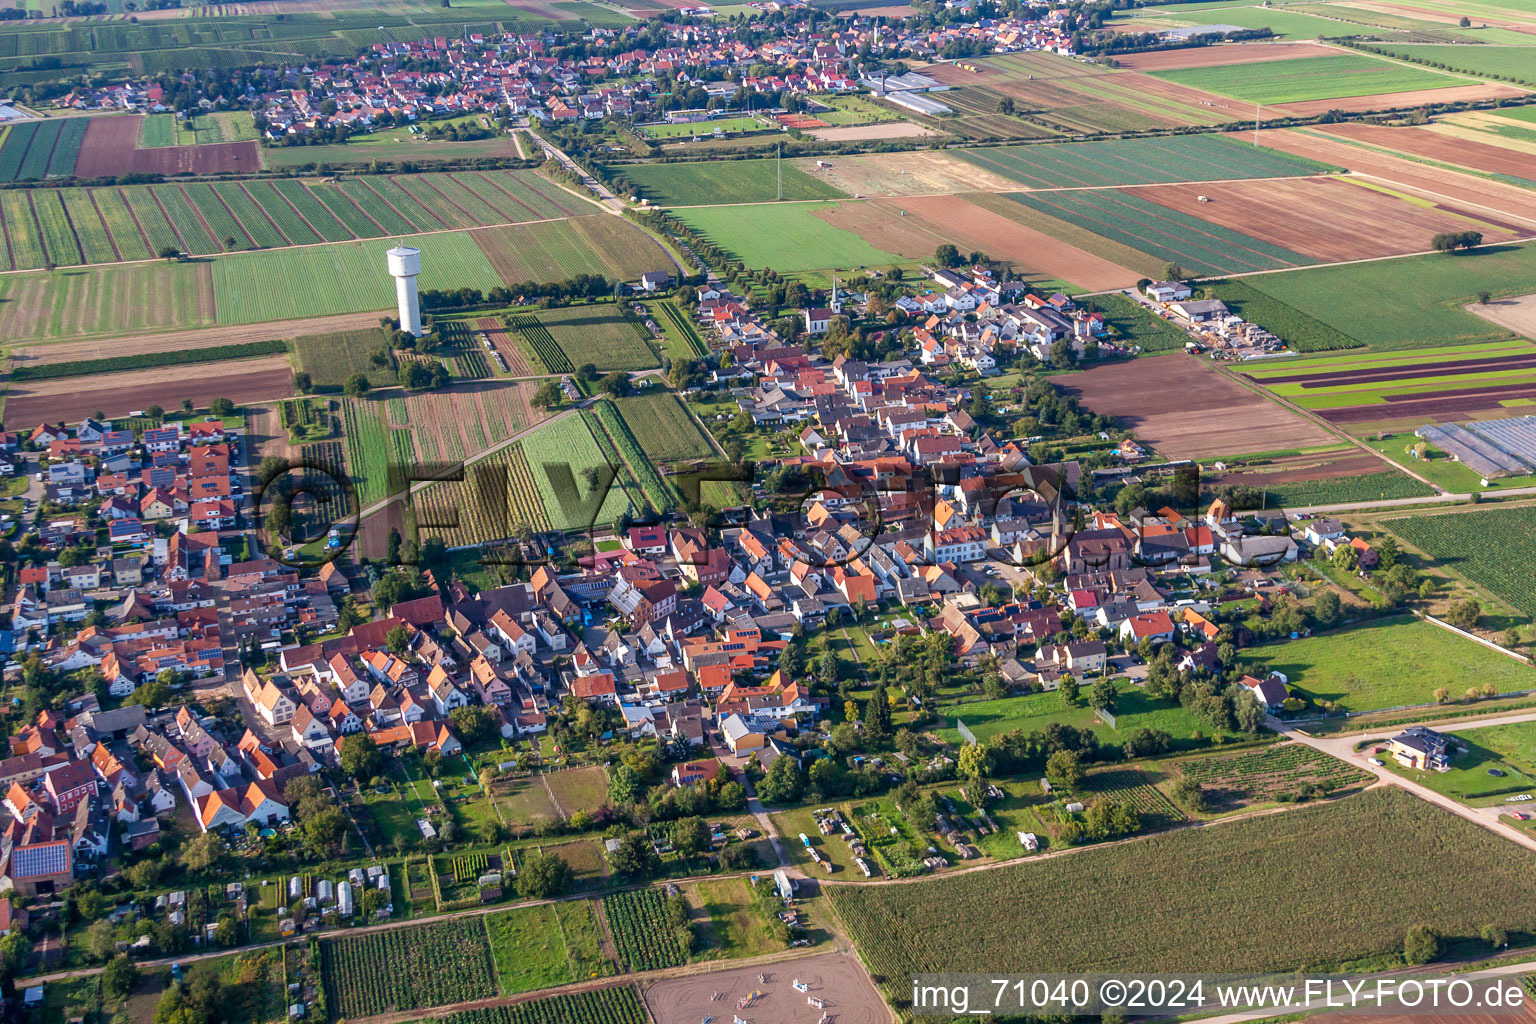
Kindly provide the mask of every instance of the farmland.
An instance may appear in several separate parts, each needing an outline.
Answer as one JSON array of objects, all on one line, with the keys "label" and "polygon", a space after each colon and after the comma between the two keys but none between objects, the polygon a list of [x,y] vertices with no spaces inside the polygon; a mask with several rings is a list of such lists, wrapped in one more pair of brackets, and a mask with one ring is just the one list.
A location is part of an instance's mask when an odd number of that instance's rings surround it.
[{"label": "farmland", "polygon": [[[569,372],[572,367],[593,362],[600,371],[646,369],[658,366],[659,362],[648,341],[649,336],[644,327],[624,306],[612,302],[558,308],[517,315],[514,325],[534,346],[536,352],[551,372]],[[558,352],[548,349],[551,342]]]},{"label": "farmland", "polygon": [[347,469],[356,488],[361,505],[366,507],[386,497],[403,486],[405,473],[416,465],[410,432],[403,421],[403,406],[395,407],[402,399],[373,398],[344,400],[342,407]]},{"label": "farmland", "polygon": [[537,315],[532,313],[510,314],[506,319],[507,326],[520,336],[546,371],[553,373],[571,373],[574,368],[569,359]]},{"label": "farmland", "polygon": [[[302,179],[91,188],[38,191],[29,197],[40,218],[53,217],[57,223],[48,237],[48,257],[57,265],[91,264],[146,257],[169,245],[200,255],[235,249],[274,248],[435,230],[492,226],[567,217],[587,210],[547,179],[528,171],[475,172],[356,177],[334,185]],[[14,247],[27,228],[7,217],[5,227]],[[168,214],[175,232],[168,237],[160,224]],[[55,211],[61,201],[70,210],[70,222]],[[19,203],[28,202],[27,194],[18,194]]]},{"label": "farmland", "polygon": [[882,267],[905,262],[900,256],[874,246],[855,233],[838,228],[821,218],[821,214],[842,208],[836,204],[810,203],[788,203],[741,206],[694,207],[678,212],[683,221],[754,268],[771,267],[785,274],[860,266]]},{"label": "farmland", "polygon": [[[1386,520],[1382,525],[1404,541],[1430,557],[1438,565],[1447,568],[1529,616],[1536,616],[1536,590],[1531,569],[1536,565],[1536,508],[1524,507],[1477,509],[1459,513],[1401,517]],[[1536,686],[1535,680],[1525,685]]]},{"label": "farmland", "polygon": [[1214,812],[1225,812],[1300,794],[1303,787],[1319,787],[1326,792],[1335,792],[1371,783],[1373,777],[1370,773],[1301,743],[1286,743],[1238,753],[1187,759],[1176,763],[1177,774],[1200,782],[1206,800]]},{"label": "farmland", "polygon": [[655,888],[613,894],[603,898],[603,909],[617,948],[621,966],[628,971],[650,970],[681,965],[687,960],[686,950],[678,942],[665,897]]},{"label": "farmland", "polygon": [[[1118,680],[1117,728],[1100,721],[1091,707],[1066,707],[1056,692],[1041,692],[1001,698],[938,703],[936,709],[948,725],[955,719],[963,720],[978,739],[985,740],[1016,728],[1026,733],[1045,729],[1056,723],[1094,731],[1104,743],[1115,743],[1128,732],[1140,727],[1163,729],[1180,739],[1186,739],[1202,729],[1198,721],[1175,703],[1154,698],[1125,680]],[[940,738],[958,743],[959,732],[952,727],[939,730]]]},{"label": "farmland", "polygon": [[1216,133],[1159,138],[961,150],[962,158],[1000,176],[1032,188],[1046,188],[1136,184],[1164,182],[1279,177],[1320,173],[1338,169],[1312,160],[1247,146]]},{"label": "farmland", "polygon": [[628,489],[631,479],[638,489],[643,502],[634,500],[635,495],[631,495],[633,505],[647,504],[658,512],[670,512],[677,504],[675,493],[640,446],[625,421],[618,413],[612,401],[602,401],[581,412],[592,433],[604,450],[605,456],[624,468],[619,481]]},{"label": "farmland", "polygon": [[[1244,387],[1206,363],[1176,352],[1150,358],[1099,366],[1060,380],[1060,386],[1091,410],[1115,417],[1144,441],[1169,458],[1203,458],[1306,447],[1336,442],[1335,436]],[[1181,402],[1172,407],[1165,399],[1166,394],[1178,394]]]},{"label": "farmland", "polygon": [[[673,163],[627,166],[617,170],[620,176],[634,185],[638,195],[660,206],[706,206],[727,204],[768,202],[780,197],[778,161],[773,160],[726,160],[689,163]],[[785,201],[844,198],[844,193],[790,164],[782,167],[782,197]]]},{"label": "farmland", "polygon": [[365,934],[321,943],[321,971],[328,1007],[338,1017],[366,1016],[396,1010],[416,1009],[492,996],[497,990],[484,924],[477,918],[462,918],[448,922]]},{"label": "farmland", "polygon": [[576,979],[567,955],[555,904],[547,904],[514,909],[485,917],[485,926],[488,933],[500,991],[505,995],[570,983]]},{"label": "farmland", "polygon": [[1355,54],[1343,55],[1165,70],[1148,72],[1155,77],[1201,91],[1267,105],[1436,89],[1473,84],[1469,79]]},{"label": "farmland", "polygon": [[44,121],[25,121],[11,126],[0,146],[0,181],[32,181],[72,176],[87,125],[84,118],[67,118]]},{"label": "farmland", "polygon": [[1161,259],[1179,263],[1198,276],[1305,266],[1317,261],[1300,253],[1247,234],[1143,199],[1125,189],[1086,190],[1015,193],[1014,200]]},{"label": "farmland", "polygon": [[[1425,922],[1446,936],[1471,936],[1490,920],[1515,930],[1536,926],[1536,911],[1507,897],[1536,864],[1536,856],[1404,792],[1376,791],[1287,813],[1283,825],[1261,818],[1211,828],[1171,832],[1136,843],[1082,851],[1071,856],[905,886],[837,886],[827,891],[873,975],[891,980],[886,995],[903,1008],[905,979],[915,973],[946,971],[1279,971],[1396,954],[1408,926]],[[1018,928],[1018,907],[1030,907],[1030,928]],[[1446,873],[1443,858],[1454,858],[1465,870]],[[1268,923],[1261,930],[1248,926],[1255,913]],[[1067,904],[1057,898],[1063,891],[1075,894]]]},{"label": "farmland", "polygon": [[1223,471],[1202,473],[1202,487],[1207,489],[1229,486],[1251,487],[1264,491],[1267,506],[1305,506],[1426,496],[1433,493],[1431,488],[1406,474],[1394,470],[1379,458],[1354,448],[1305,452],[1229,462]]},{"label": "farmland", "polygon": [[568,279],[580,274],[593,274],[613,280],[635,280],[645,271],[674,268],[672,262],[656,240],[628,221],[616,217],[594,216],[491,228],[472,232],[472,236],[507,286],[516,290],[520,283]]},{"label": "farmland", "polygon": [[1531,51],[1525,46],[1433,44],[1413,45],[1391,43],[1380,48],[1390,55],[1405,57],[1416,61],[1440,64],[1450,69],[1478,76],[1514,79],[1530,83],[1534,77],[1531,62]]},{"label": "farmland", "polygon": [[437,1018],[445,1024],[647,1024],[648,1019],[644,1007],[632,986],[622,985],[610,988],[557,995],[510,1005],[483,1007],[459,1011]]},{"label": "farmland", "polygon": [[[1536,668],[1493,651],[1432,624],[1406,616],[1392,616],[1300,639],[1245,648],[1240,656],[1250,666],[1264,665],[1287,676],[1291,688],[1308,694],[1316,703],[1331,702],[1337,709],[1358,712],[1435,702],[1435,689],[1446,686],[1459,696],[1471,680],[1492,685],[1501,693],[1536,688]],[[1403,672],[1405,663],[1419,667],[1413,672]]]},{"label": "farmland", "polygon": [[1500,414],[1508,403],[1536,396],[1536,348],[1521,339],[1510,341],[1410,350],[1399,353],[1353,353],[1288,361],[1284,364],[1247,370],[1245,375],[1274,393],[1333,422],[1363,429],[1360,425],[1397,422],[1415,427],[1427,420],[1463,418],[1477,414]]},{"label": "farmland", "polygon": [[1245,278],[1246,284],[1305,315],[1375,349],[1413,348],[1509,338],[1511,332],[1459,308],[1475,300],[1480,289],[1499,297],[1530,292],[1530,282],[1536,275],[1536,246],[1523,244],[1492,247],[1471,254],[1452,256],[1438,254]]},{"label": "farmland", "polygon": [[692,416],[675,395],[668,392],[655,392],[617,399],[616,403],[627,425],[648,458],[657,461],[700,459],[714,456],[714,450],[702,433]]},{"label": "farmland", "polygon": [[1166,828],[1186,820],[1183,813],[1154,783],[1145,771],[1134,767],[1122,767],[1091,772],[1086,778],[1082,788],[1093,795],[1129,806],[1136,811],[1142,829],[1152,830]]},{"label": "farmland", "polygon": [[386,382],[393,371],[393,355],[381,367],[370,362],[370,355],[389,350],[389,340],[381,328],[365,328],[354,330],[304,336],[294,339],[293,346],[299,370],[310,374],[314,385],[321,388],[332,387],[339,388],[352,373],[361,373],[380,383]]}]

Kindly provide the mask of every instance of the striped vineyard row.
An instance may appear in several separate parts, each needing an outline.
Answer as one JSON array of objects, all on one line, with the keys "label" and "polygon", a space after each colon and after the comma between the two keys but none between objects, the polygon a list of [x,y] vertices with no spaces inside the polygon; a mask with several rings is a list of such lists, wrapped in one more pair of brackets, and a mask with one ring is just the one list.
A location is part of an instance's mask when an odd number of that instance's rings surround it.
[{"label": "striped vineyard row", "polygon": [[534,314],[514,314],[506,317],[506,323],[509,328],[517,332],[528,341],[541,363],[552,373],[573,373],[573,366],[550,332]]}]

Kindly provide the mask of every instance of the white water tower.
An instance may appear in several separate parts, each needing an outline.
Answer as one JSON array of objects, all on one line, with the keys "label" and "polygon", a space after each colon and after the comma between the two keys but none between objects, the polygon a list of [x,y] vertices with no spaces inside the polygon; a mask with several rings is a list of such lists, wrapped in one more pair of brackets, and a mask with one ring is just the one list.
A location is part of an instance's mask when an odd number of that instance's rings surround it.
[{"label": "white water tower", "polygon": [[420,338],[424,334],[420,313],[416,279],[421,270],[420,249],[401,245],[393,248],[387,252],[388,271],[396,280],[398,311],[400,329]]}]

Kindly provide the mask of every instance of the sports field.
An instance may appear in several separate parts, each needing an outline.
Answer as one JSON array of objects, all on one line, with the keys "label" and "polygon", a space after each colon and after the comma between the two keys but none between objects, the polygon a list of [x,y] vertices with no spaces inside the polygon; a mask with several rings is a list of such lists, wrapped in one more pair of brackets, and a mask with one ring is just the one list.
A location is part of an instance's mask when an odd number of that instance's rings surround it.
[{"label": "sports field", "polygon": [[[1407,615],[1379,619],[1320,635],[1243,649],[1241,657],[1247,665],[1264,665],[1287,676],[1291,688],[1307,692],[1317,704],[1328,700],[1345,711],[1360,712],[1435,702],[1434,691],[1443,686],[1459,696],[1468,685],[1492,683],[1501,693],[1536,688],[1536,667],[1493,651],[1442,628]],[[1417,666],[1414,671],[1403,671],[1405,665]]]},{"label": "sports field", "polygon": [[1032,188],[1048,188],[1277,177],[1312,174],[1339,170],[1326,164],[1255,147],[1215,133],[1157,138],[1051,145],[1038,145],[960,150],[959,156],[981,167]]},{"label": "sports field", "polygon": [[1511,332],[1460,308],[1476,300],[1478,292],[1486,289],[1496,296],[1525,294],[1536,279],[1536,245],[1495,245],[1467,255],[1437,254],[1244,278],[1245,284],[1375,349],[1412,348],[1509,338]]},{"label": "sports field", "polygon": [[1426,90],[1473,84],[1470,79],[1356,54],[1342,54],[1338,56],[1153,71],[1155,77],[1198,90],[1262,104],[1276,104]]},{"label": "sports field", "polygon": [[1196,277],[1311,265],[1315,259],[1263,240],[1141,198],[1128,189],[1082,190],[1015,193],[1011,199],[1166,261],[1177,262]]},{"label": "sports field", "polygon": [[820,212],[836,209],[838,204],[816,203],[789,203],[740,206],[717,206],[690,208],[677,212],[682,220],[753,268],[770,267],[786,274],[833,268],[884,267],[905,261],[899,255],[878,249],[854,233],[836,228],[816,215]]},{"label": "sports field", "polygon": [[772,202],[780,195],[779,177],[782,173],[782,199],[801,200],[842,198],[845,194],[789,163],[767,160],[714,160],[684,163],[663,163],[628,166],[619,169],[620,176],[632,183],[640,197],[662,206],[701,206],[722,204]]},{"label": "sports field", "polygon": [[873,976],[887,979],[886,994],[899,1009],[910,1004],[912,974],[962,970],[996,972],[1153,971],[1277,971],[1334,965],[1367,957],[1392,963],[1411,924],[1426,924],[1448,937],[1473,937],[1490,921],[1520,931],[1536,927],[1536,908],[1512,898],[1536,866],[1536,854],[1396,788],[1386,787],[1341,800],[1215,827],[1180,831],[1036,862],[905,885],[829,887],[827,891]]}]

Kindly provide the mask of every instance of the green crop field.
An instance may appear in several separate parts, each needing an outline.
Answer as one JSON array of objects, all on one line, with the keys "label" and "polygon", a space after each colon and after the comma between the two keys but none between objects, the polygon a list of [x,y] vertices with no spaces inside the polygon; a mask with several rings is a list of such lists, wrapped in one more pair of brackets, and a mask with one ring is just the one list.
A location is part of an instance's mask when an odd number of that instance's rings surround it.
[{"label": "green crop field", "polygon": [[1165,828],[1184,822],[1187,817],[1153,782],[1146,772],[1134,767],[1117,767],[1090,772],[1085,779],[1083,789],[1088,793],[1129,806],[1136,811],[1142,828],[1152,830]]},{"label": "green crop field", "polygon": [[0,338],[46,340],[202,326],[214,322],[210,264],[153,262],[85,268],[64,273],[13,274],[0,277]]},{"label": "green crop field", "polygon": [[340,387],[352,373],[362,373],[376,383],[390,383],[394,375],[394,361],[392,357],[383,367],[373,365],[369,356],[389,348],[389,340],[382,328],[364,328],[356,330],[298,337],[292,342],[298,369],[310,374],[314,385],[318,387]]},{"label": "green crop field", "polygon": [[878,267],[909,263],[900,256],[876,248],[856,234],[837,228],[816,216],[817,211],[830,208],[822,203],[790,203],[743,206],[698,207],[679,211],[678,216],[689,225],[754,268],[771,267],[784,274],[837,268]]},{"label": "green crop field", "polygon": [[678,966],[687,961],[686,951],[681,947],[668,923],[664,896],[658,889],[645,889],[604,896],[603,907],[622,964],[628,970],[636,971]]},{"label": "green crop field", "polygon": [[655,392],[617,399],[616,404],[628,427],[648,458],[658,461],[682,460],[710,458],[715,452],[690,413],[673,393],[667,392]]},{"label": "green crop field", "polygon": [[1176,326],[1148,311],[1145,306],[1120,294],[1111,293],[1092,297],[1091,303],[1105,318],[1105,323],[1114,330],[1118,343],[1140,346],[1144,352],[1180,351],[1189,340],[1189,336]]},{"label": "green crop field", "polygon": [[1098,185],[1144,184],[1162,182],[1280,177],[1323,173],[1337,168],[1307,159],[1244,145],[1217,133],[1158,138],[957,150],[957,154],[967,161],[1032,188],[1076,187]]},{"label": "green crop field", "polygon": [[[779,169],[777,160],[713,160],[687,163],[663,163],[622,167],[618,173],[636,188],[638,195],[662,206],[697,206],[774,201],[779,195]],[[782,166],[782,199],[802,200],[844,198],[845,193],[791,165]]]},{"label": "green crop field", "polygon": [[592,274],[612,280],[633,281],[645,272],[660,269],[675,271],[675,266],[656,240],[625,219],[605,216],[580,216],[566,220],[497,227],[473,232],[474,239],[504,281],[516,292],[519,283],[567,280],[581,274]]},{"label": "green crop field", "polygon": [[1519,80],[1529,82],[1536,80],[1536,66],[1531,49],[1525,46],[1473,45],[1439,44],[1409,45],[1390,43],[1381,47],[1389,54],[1442,65],[1447,68],[1480,76]]},{"label": "green crop field", "polygon": [[[1491,682],[1501,693],[1536,688],[1536,668],[1493,651],[1442,628],[1408,616],[1394,616],[1310,637],[1244,648],[1240,657],[1250,665],[1265,665],[1286,675],[1292,688],[1306,691],[1317,702],[1330,701],[1343,710],[1358,712],[1435,702],[1434,691],[1443,686],[1460,695],[1472,681],[1479,686]],[[1476,534],[1491,539],[1506,534]],[[1409,673],[1403,670],[1408,663],[1417,667]]]},{"label": "green crop field", "polygon": [[1183,86],[1251,102],[1271,104],[1331,99],[1471,85],[1470,79],[1362,55],[1342,55],[1155,71],[1149,74]]},{"label": "green crop field", "polygon": [[1015,193],[1011,199],[1162,259],[1178,263],[1197,276],[1304,266],[1317,262],[1310,257],[1140,198],[1125,189],[1085,189],[1064,191]]},{"label": "green crop field", "polygon": [[[396,238],[259,252],[225,257],[213,261],[214,292],[220,323],[235,324],[369,310],[390,310],[395,304],[393,280],[385,272],[385,252],[397,243]],[[439,234],[415,238],[407,237],[399,243],[423,248],[423,270],[418,282],[423,290],[468,287],[488,290],[504,283],[469,234]]]},{"label": "green crop field", "polygon": [[1402,517],[1386,520],[1383,525],[1403,540],[1428,555],[1438,565],[1454,571],[1530,617],[1536,614],[1536,507],[1478,509],[1462,513]]},{"label": "green crop field", "polygon": [[637,441],[611,401],[600,401],[582,413],[590,429],[612,465],[623,465],[626,471],[621,477],[627,488],[631,486],[638,488],[642,500],[635,500],[635,495],[631,492],[632,503],[637,508],[643,503],[662,513],[670,512],[677,504],[676,495]]},{"label": "green crop field", "polygon": [[1529,293],[1536,278],[1536,245],[1494,245],[1467,255],[1436,254],[1244,278],[1247,285],[1344,335],[1378,349],[1413,348],[1508,338],[1512,332],[1459,308],[1475,301],[1480,290],[1489,290],[1495,297]]},{"label": "green crop field", "polygon": [[1289,347],[1301,353],[1359,348],[1363,343],[1252,287],[1242,279],[1213,283],[1216,295],[1236,314],[1267,329],[1286,342]]},{"label": "green crop field", "polygon": [[532,314],[545,329],[573,367],[592,362],[601,370],[641,370],[659,366],[659,360],[648,343],[649,336],[643,325],[622,304],[600,303],[542,310]]},{"label": "green crop field", "polygon": [[610,988],[556,995],[509,1005],[482,1007],[454,1012],[439,1018],[444,1024],[646,1024],[650,1019],[633,985],[623,985]]},{"label": "green crop field", "polygon": [[606,524],[614,522],[622,515],[628,503],[618,481],[608,490],[599,508],[594,500],[595,496],[584,477],[585,469],[600,466],[606,476],[608,465],[600,447],[581,417],[572,415],[556,420],[525,438],[522,446],[548,520],[554,530],[587,529],[595,523]]},{"label": "green crop field", "polygon": [[411,433],[398,409],[391,409],[392,401],[376,396],[362,399],[347,399],[342,404],[346,467],[356,489],[359,503],[363,508],[372,505],[403,487],[409,470],[417,465]]},{"label": "green crop field", "polygon": [[83,261],[87,263],[100,263],[116,261],[117,254],[106,224],[88,192],[81,190],[61,190],[59,196],[68,213],[76,238],[80,245]]},{"label": "green crop field", "polygon": [[1298,480],[1263,484],[1269,505],[1303,507],[1315,505],[1361,502],[1428,496],[1435,493],[1430,487],[1404,473],[1389,471],[1344,477],[1335,477],[1311,480]]},{"label": "green crop field", "polygon": [[1536,867],[1536,855],[1407,793],[1390,788],[1268,817],[1164,834],[1133,843],[1089,849],[1053,859],[898,886],[838,886],[827,889],[860,954],[899,1010],[910,1005],[909,976],[927,972],[1224,971],[1281,971],[1398,955],[1407,928],[1423,922],[1448,937],[1472,937],[1490,921],[1515,931],[1536,928],[1536,907],[1511,899]]},{"label": "green crop field", "polygon": [[570,983],[576,979],[572,971],[553,904],[515,909],[487,916],[485,920],[500,990],[505,995]]},{"label": "green crop field", "polygon": [[391,1010],[422,1008],[494,996],[497,990],[485,925],[477,918],[467,918],[330,940],[321,943],[320,969],[328,1007],[338,1018],[374,1015]]}]

